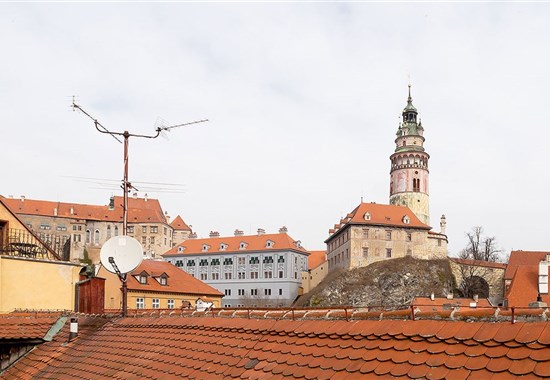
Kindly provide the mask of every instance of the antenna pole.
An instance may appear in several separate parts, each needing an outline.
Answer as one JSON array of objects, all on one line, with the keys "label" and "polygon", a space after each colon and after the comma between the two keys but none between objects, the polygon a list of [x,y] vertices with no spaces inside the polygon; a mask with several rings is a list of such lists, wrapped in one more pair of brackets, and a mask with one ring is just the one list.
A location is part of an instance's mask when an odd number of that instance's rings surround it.
[{"label": "antenna pole", "polygon": [[124,139],[124,162],[123,185],[123,235],[125,236],[127,235],[128,213],[128,194],[130,190],[130,184],[128,180],[128,163],[129,159],[128,152],[128,146],[130,134],[126,130],[123,135]]},{"label": "antenna pole", "polygon": [[121,286],[122,296],[122,317],[126,317],[127,315],[127,274],[125,273],[121,273],[118,267],[115,262],[114,257],[109,257],[108,260],[109,262],[112,266],[115,271],[121,282],[122,288]]}]

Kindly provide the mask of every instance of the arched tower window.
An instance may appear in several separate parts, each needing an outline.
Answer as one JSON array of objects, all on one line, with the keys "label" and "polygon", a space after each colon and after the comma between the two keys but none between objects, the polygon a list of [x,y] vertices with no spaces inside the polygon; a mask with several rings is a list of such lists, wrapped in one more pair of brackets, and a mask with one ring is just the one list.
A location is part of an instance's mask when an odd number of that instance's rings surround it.
[{"label": "arched tower window", "polygon": [[107,232],[106,236],[107,240],[111,238],[111,227],[109,224],[107,227]]},{"label": "arched tower window", "polygon": [[100,235],[99,230],[96,229],[94,235],[94,242],[95,244],[99,244],[99,237]]},{"label": "arched tower window", "polygon": [[419,192],[420,190],[420,179],[415,179],[417,178],[413,179],[413,191],[415,192]]}]

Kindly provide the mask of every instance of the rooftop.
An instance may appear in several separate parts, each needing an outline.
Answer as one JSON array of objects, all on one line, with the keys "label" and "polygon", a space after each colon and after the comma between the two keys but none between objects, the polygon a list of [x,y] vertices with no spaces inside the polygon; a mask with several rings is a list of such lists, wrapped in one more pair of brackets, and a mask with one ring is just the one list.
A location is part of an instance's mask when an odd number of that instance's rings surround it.
[{"label": "rooftop", "polygon": [[321,250],[323,251],[309,251],[310,255],[308,258],[308,269],[311,270],[316,268],[327,261],[327,255],[325,250]]},{"label": "rooftop", "polygon": [[252,379],[355,379],[359,378],[444,379],[481,379],[550,378],[550,322],[542,321],[509,323],[490,321],[378,319],[352,319],[342,318],[343,310],[292,311],[294,319],[290,318],[291,311],[249,311],[220,310],[207,314],[194,312],[176,313],[172,316],[151,316],[116,318],[79,316],[79,336],[68,343],[68,322],[53,340],[37,347],[1,375],[6,379],[36,378],[47,379],[72,378],[76,375],[86,378],[171,378],[218,379],[229,378]]}]

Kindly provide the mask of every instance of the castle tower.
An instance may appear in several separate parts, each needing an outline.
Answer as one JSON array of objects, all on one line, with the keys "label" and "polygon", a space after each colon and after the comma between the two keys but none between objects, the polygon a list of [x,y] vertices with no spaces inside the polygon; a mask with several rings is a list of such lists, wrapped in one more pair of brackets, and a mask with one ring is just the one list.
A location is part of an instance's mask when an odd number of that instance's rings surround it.
[{"label": "castle tower", "polygon": [[428,183],[429,178],[428,161],[430,156],[425,151],[423,145],[425,140],[423,136],[423,128],[421,122],[418,118],[418,112],[412,103],[412,99],[409,84],[409,93],[406,106],[403,111],[402,116],[402,122],[400,122],[395,141],[396,145],[395,151],[390,157],[391,162],[390,181],[390,204],[395,205],[404,205],[410,208],[422,222],[429,225],[429,191]]}]

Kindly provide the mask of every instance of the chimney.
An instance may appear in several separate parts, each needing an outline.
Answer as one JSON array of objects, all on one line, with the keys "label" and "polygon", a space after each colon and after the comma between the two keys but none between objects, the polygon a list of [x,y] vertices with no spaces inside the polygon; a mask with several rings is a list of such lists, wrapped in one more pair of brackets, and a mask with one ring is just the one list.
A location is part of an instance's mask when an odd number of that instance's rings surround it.
[{"label": "chimney", "polygon": [[282,226],[279,230],[279,233],[287,233],[288,231],[287,227],[286,226]]},{"label": "chimney", "polygon": [[257,232],[258,236],[263,235],[265,235],[265,229],[259,228],[258,227]]},{"label": "chimney", "polygon": [[435,299],[435,294],[432,292],[430,296],[431,301],[434,301]]},{"label": "chimney", "polygon": [[25,200],[25,196],[23,195],[21,195],[20,198],[23,203]]},{"label": "chimney", "polygon": [[237,229],[234,232],[234,236],[243,236],[244,234],[245,233],[241,230]]},{"label": "chimney", "polygon": [[473,296],[473,300],[477,303],[479,299],[479,298],[478,294],[474,294]]},{"label": "chimney", "polygon": [[220,237],[220,235],[218,231],[210,231],[209,237],[212,238],[216,238]]},{"label": "chimney", "polygon": [[453,293],[451,292],[447,294],[447,298],[448,300],[452,300],[453,298]]},{"label": "chimney", "polygon": [[144,200],[146,203],[148,199],[148,195],[146,192],[144,196]]},{"label": "chimney", "polygon": [[68,341],[69,342],[76,338],[78,335],[78,321],[76,317],[71,317],[70,326],[70,331]]},{"label": "chimney", "polygon": [[73,215],[74,215],[74,209],[72,206],[70,209],[70,214]]},{"label": "chimney", "polygon": [[170,219],[171,219],[167,211],[165,211],[165,218],[168,224],[170,223]]},{"label": "chimney", "polygon": [[193,232],[188,235],[188,239],[196,239],[197,237],[197,233],[195,232]]},{"label": "chimney", "polygon": [[114,196],[112,196],[110,197],[109,206],[109,210],[112,210],[110,211],[114,210],[115,206],[114,201]]},{"label": "chimney", "polygon": [[58,211],[57,206],[55,209],[54,207],[53,214],[54,216],[58,216]]},{"label": "chimney", "polygon": [[446,232],[446,218],[444,214],[441,216],[440,223],[440,229],[441,234],[445,234]]},{"label": "chimney", "polygon": [[133,192],[132,196],[134,198],[132,199],[137,199],[138,197],[138,193],[137,192]]}]

